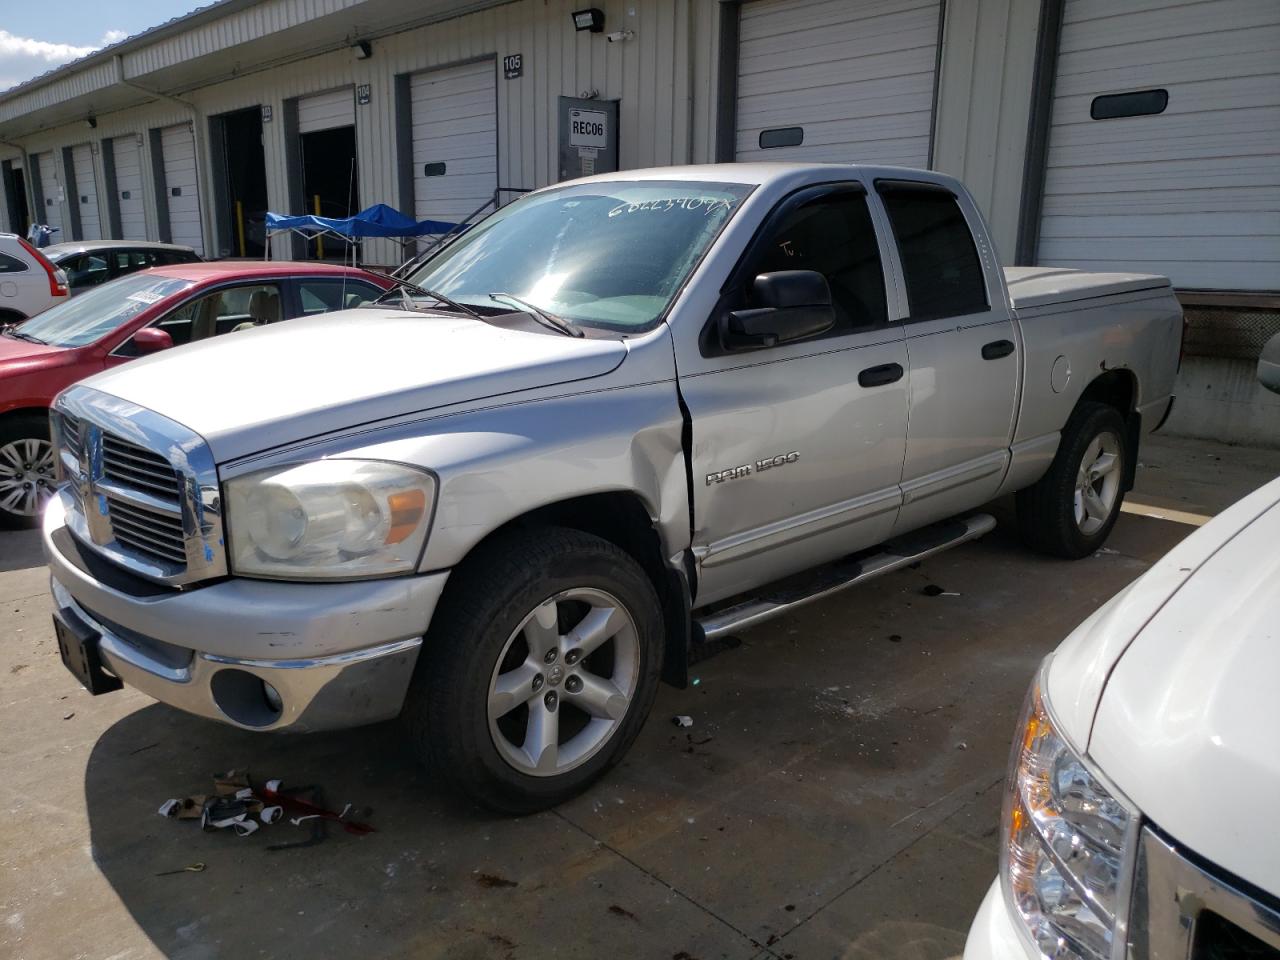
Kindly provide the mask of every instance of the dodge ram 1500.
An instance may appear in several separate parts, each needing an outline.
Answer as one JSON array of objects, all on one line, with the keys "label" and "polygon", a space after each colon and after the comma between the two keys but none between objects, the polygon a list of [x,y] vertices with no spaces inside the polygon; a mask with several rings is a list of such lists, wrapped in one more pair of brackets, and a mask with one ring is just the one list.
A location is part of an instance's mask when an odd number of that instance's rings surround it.
[{"label": "dodge ram 1500", "polygon": [[930,171],[857,165],[737,164],[631,171],[547,187],[509,204],[402,272],[401,286],[353,319],[342,312],[185,347],[90,378],[59,396],[52,417],[63,485],[44,516],[60,646],[68,666],[95,693],[126,683],[179,708],[251,729],[325,729],[401,717],[424,757],[474,799],[514,813],[551,805],[581,790],[623,756],[649,712],[660,677],[682,684],[691,649],[981,534],[995,523],[975,508],[1016,491],[1020,531],[1032,546],[1066,558],[1089,555],[1107,538],[1132,479],[1139,439],[1167,416],[1180,348],[1182,313],[1164,277],[1001,266],[974,200],[957,180]]}]

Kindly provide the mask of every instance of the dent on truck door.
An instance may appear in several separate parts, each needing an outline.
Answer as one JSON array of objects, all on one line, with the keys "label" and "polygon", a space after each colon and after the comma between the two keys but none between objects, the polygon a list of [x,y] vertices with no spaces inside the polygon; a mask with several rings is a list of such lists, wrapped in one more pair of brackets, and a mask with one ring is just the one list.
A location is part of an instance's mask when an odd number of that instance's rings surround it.
[{"label": "dent on truck door", "polygon": [[909,422],[902,480],[903,503],[894,532],[906,531],[978,506],[995,495],[1008,464],[1021,359],[1015,326],[999,293],[997,271],[985,243],[981,256],[961,205],[950,191],[934,185],[896,181],[876,184],[894,233],[910,311],[904,328],[909,359]]},{"label": "dent on truck door", "polygon": [[770,217],[716,311],[751,307],[750,282],[760,273],[782,270],[816,270],[828,278],[837,326],[818,338],[747,352],[725,352],[714,345],[681,373],[681,390],[692,419],[695,553],[699,561],[698,605],[710,603],[883,540],[892,527],[900,500],[899,486],[906,428],[906,351],[900,326],[888,323],[881,247],[870,218],[865,190],[853,184],[812,188],[785,200]]}]

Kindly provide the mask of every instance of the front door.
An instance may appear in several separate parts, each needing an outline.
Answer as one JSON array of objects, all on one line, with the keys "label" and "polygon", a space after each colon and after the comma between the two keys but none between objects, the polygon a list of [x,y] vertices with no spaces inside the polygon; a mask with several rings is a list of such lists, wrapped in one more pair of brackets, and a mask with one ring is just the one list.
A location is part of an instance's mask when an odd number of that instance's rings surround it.
[{"label": "front door", "polygon": [[1021,363],[1018,334],[999,289],[995,263],[987,243],[985,263],[974,240],[974,229],[957,197],[942,186],[915,182],[881,182],[876,185],[895,238],[909,312],[904,324],[909,361],[909,425],[902,479],[903,503],[894,533],[902,533],[981,505],[996,494],[1008,465]]},{"label": "front door", "polygon": [[751,306],[750,287],[757,274],[781,270],[817,270],[827,278],[837,319],[830,332],[808,340],[746,352],[725,351],[713,333],[703,337],[701,369],[681,375],[680,390],[692,421],[694,552],[699,568],[698,605],[710,603],[881,541],[893,527],[901,497],[899,487],[907,426],[906,351],[901,325],[890,323],[881,249],[862,186],[851,183],[806,188],[783,201],[771,215],[727,286],[715,313]]}]

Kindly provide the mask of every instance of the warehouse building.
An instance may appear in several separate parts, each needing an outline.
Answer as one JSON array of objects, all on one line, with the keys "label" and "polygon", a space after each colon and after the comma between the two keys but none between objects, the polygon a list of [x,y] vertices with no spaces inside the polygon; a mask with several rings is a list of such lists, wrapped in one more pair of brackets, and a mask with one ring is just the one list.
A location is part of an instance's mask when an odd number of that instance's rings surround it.
[{"label": "warehouse building", "polygon": [[[189,244],[209,256],[262,256],[264,211],[342,215],[382,201],[422,219],[465,220],[526,190],[595,171],[730,160],[873,161],[933,167],[963,177],[987,214],[1005,262],[1165,273],[1172,278],[1187,308],[1189,338],[1171,430],[1223,439],[1280,444],[1280,404],[1252,382],[1257,350],[1280,323],[1280,5],[1272,0],[673,0],[484,0],[222,0],[0,94],[0,227],[22,231],[32,219],[59,228],[58,239],[109,237],[161,239]],[[388,241],[370,241],[362,252],[366,262],[395,263],[402,252]],[[274,256],[321,256],[317,245],[275,238]]]}]

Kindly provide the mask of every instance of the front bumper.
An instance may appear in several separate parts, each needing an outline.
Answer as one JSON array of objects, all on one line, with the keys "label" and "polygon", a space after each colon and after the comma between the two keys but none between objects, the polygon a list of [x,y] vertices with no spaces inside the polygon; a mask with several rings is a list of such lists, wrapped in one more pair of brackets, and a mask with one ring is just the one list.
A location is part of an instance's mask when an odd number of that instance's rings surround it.
[{"label": "front bumper", "polygon": [[[232,578],[184,591],[157,589],[130,590],[127,580],[94,575],[107,562],[85,563],[84,550],[66,529],[61,498],[53,498],[44,517],[43,546],[58,614],[100,634],[99,651],[105,667],[127,684],[174,707],[250,730],[335,730],[392,718],[400,712],[426,629],[447,579],[447,573],[348,583],[290,583]],[[278,705],[263,696],[264,681],[278,694]]]},{"label": "front bumper", "polygon": [[1011,914],[1002,890],[1000,881],[998,877],[989,888],[971,925],[962,960],[1028,960],[1032,957],[1015,927],[1015,919]]}]

